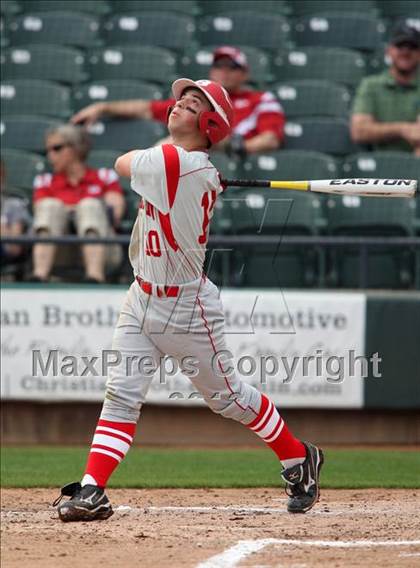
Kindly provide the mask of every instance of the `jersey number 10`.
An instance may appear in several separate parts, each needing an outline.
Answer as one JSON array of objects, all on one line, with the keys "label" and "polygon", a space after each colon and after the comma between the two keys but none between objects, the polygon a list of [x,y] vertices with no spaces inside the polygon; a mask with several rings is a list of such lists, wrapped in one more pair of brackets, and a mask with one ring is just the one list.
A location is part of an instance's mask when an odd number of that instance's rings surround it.
[{"label": "jersey number 10", "polygon": [[160,241],[158,232],[155,230],[150,230],[147,235],[146,250],[146,256],[161,257],[161,252]]},{"label": "jersey number 10", "polygon": [[[217,196],[217,192],[214,190],[204,193],[201,202],[203,209],[202,231],[198,238],[198,244],[206,244],[208,237],[208,232],[210,219],[210,215],[215,205]],[[149,230],[147,234],[146,245],[146,256],[161,257],[161,248],[159,234],[156,230]]]}]

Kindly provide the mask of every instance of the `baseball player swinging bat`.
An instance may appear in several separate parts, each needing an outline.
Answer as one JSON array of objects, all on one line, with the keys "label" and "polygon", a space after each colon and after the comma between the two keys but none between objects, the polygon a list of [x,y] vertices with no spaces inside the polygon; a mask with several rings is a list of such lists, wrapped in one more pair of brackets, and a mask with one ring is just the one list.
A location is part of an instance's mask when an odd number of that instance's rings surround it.
[{"label": "baseball player swinging bat", "polygon": [[[168,114],[168,127],[173,143],[126,152],[117,159],[115,167],[118,174],[131,179],[131,189],[142,198],[132,233],[129,255],[133,268],[133,281],[126,295],[113,336],[112,349],[121,354],[120,360],[108,373],[104,404],[96,427],[82,480],[65,485],[56,501],[59,518],[64,522],[104,520],[114,513],[105,491],[109,479],[127,453],[133,441],[138,420],[155,372],[166,355],[173,358],[209,407],[217,414],[240,423],[263,441],[276,455],[281,465],[280,473],[288,496],[287,512],[304,514],[317,504],[320,493],[320,474],[324,461],[322,449],[295,436],[269,396],[242,379],[234,368],[232,355],[226,348],[223,305],[217,287],[203,272],[210,224],[218,196],[225,190],[223,186],[262,187],[359,195],[412,196],[418,182],[409,180],[352,179],[309,181],[267,181],[227,180],[223,183],[208,154],[209,148],[229,136],[233,120],[233,106],[228,94],[219,84],[206,80],[193,81],[183,78],[173,82],[172,89],[176,103]],[[186,358],[193,367],[184,367]]]},{"label": "baseball player swinging bat", "polygon": [[340,179],[300,181],[248,180],[233,179],[221,181],[225,186],[236,187],[256,187],[313,192],[322,193],[344,195],[371,196],[382,197],[413,197],[416,193],[418,184],[417,180],[397,179],[365,179],[356,178],[352,179]]}]

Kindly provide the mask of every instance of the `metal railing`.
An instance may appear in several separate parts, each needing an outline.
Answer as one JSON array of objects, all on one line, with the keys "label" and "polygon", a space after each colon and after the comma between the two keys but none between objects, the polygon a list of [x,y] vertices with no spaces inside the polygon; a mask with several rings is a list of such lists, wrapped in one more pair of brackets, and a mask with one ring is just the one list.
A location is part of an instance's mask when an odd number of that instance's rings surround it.
[{"label": "metal railing", "polygon": [[[305,247],[312,247],[324,253],[328,250],[350,247],[357,247],[359,251],[359,288],[366,288],[368,280],[368,265],[370,252],[384,247],[392,249],[405,249],[413,252],[415,261],[415,287],[420,289],[420,236],[381,237],[377,236],[364,237],[358,236],[287,236],[265,235],[209,235],[208,249],[215,249],[219,247],[226,251],[258,246]],[[68,235],[57,237],[43,237],[30,235],[1,237],[1,242],[5,244],[19,244],[29,246],[38,243],[64,245],[100,244],[109,245],[118,244],[127,246],[130,241],[130,235],[126,234],[109,237],[82,237],[75,235]],[[325,285],[325,254],[321,254],[320,281],[320,286]]]}]

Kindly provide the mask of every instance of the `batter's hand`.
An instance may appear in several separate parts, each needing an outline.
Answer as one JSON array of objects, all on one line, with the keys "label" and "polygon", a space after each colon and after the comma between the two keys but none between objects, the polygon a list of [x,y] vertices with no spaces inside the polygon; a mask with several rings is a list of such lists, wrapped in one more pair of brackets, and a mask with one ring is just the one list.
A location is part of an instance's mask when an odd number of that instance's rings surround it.
[{"label": "batter's hand", "polygon": [[70,118],[73,124],[81,124],[90,125],[98,121],[98,120],[104,112],[104,103],[94,103],[82,109]]}]

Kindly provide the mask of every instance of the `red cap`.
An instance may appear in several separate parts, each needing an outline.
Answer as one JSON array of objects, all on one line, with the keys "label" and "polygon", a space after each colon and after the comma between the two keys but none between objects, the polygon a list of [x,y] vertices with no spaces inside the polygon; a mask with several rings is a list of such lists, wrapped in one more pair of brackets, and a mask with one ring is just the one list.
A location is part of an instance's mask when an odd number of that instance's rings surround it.
[{"label": "red cap", "polygon": [[231,59],[235,64],[244,69],[248,69],[248,63],[246,55],[242,51],[237,48],[230,46],[222,46],[215,49],[213,53],[213,62],[214,62],[223,57],[227,57]]}]

